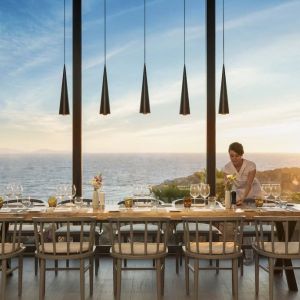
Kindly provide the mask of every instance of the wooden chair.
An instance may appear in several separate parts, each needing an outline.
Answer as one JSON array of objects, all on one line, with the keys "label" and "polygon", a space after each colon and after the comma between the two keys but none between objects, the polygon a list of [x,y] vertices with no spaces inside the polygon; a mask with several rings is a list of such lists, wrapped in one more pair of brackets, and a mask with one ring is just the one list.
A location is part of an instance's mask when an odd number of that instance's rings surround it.
[{"label": "wooden chair", "polygon": [[[182,265],[182,257],[183,255],[182,246],[184,238],[184,227],[183,222],[178,222],[180,223],[177,223],[173,232],[175,236],[176,248],[176,274],[180,273],[179,272],[179,263],[181,267]],[[205,223],[201,224],[199,222],[199,232],[200,232],[202,236],[204,236],[206,240],[208,239],[209,231],[209,225]],[[214,241],[218,240],[218,235],[219,237],[220,231],[215,227],[213,227],[213,239]],[[183,199],[177,199],[171,203],[175,206],[179,205],[183,205]],[[190,224],[190,234],[195,234],[196,230],[196,224]],[[201,198],[196,198],[196,204],[203,203],[204,200]]]},{"label": "wooden chair", "polygon": [[[194,271],[194,299],[198,299],[198,288],[199,270],[232,270],[232,290],[234,299],[238,299],[238,260],[242,255],[242,251],[241,247],[242,243],[242,239],[243,217],[183,217],[184,227],[184,245],[183,250],[185,254],[185,264],[186,292],[189,296],[189,270]],[[232,260],[232,268],[226,267],[215,266],[201,267],[199,265],[199,260]],[[209,228],[209,232],[208,241],[202,241],[200,226],[204,223],[208,224]],[[213,227],[219,228],[222,233],[217,242],[213,240]],[[195,234],[191,235],[190,230],[191,225],[196,227]],[[190,265],[189,261],[192,257],[194,261],[194,266]],[[240,232],[238,229],[240,227]]]},{"label": "wooden chair", "polygon": [[[32,239],[32,241],[28,243],[22,242],[25,247],[25,253],[29,255],[34,257],[34,265],[35,275],[37,275],[38,269],[38,262],[36,256],[35,258],[35,253],[36,247],[35,249],[34,234],[34,227],[32,222],[29,221],[23,222],[22,226],[22,230],[21,234],[23,239],[27,238]],[[43,200],[37,199],[30,199],[31,203],[31,206],[46,206],[46,204]],[[19,206],[22,202],[22,198],[17,201],[16,199],[12,199],[4,202],[6,206],[7,205],[13,207],[19,203]],[[13,228],[11,225],[8,230],[8,234],[11,235],[13,234]]]},{"label": "wooden chair", "polygon": [[[97,222],[95,228],[95,247],[96,245],[95,254],[95,275],[97,276],[98,274],[100,262],[100,237],[103,233],[102,223]],[[70,227],[70,234],[74,241],[78,241],[80,236],[80,227],[79,225],[74,223]],[[58,227],[56,231],[57,237],[57,238],[61,237],[65,237],[67,233],[67,228],[66,224],[62,223],[58,223],[57,226]],[[89,225],[85,225],[83,229],[84,230],[84,234],[85,236],[89,234],[90,230],[90,229]],[[92,199],[83,199],[83,204],[84,202],[87,206],[91,206]],[[63,200],[65,201],[61,201],[59,205],[65,205],[71,203],[73,204],[73,199],[72,201],[68,200]],[[67,259],[66,263],[66,267],[70,266],[69,265],[69,261]],[[57,262],[54,263],[57,265]]]},{"label": "wooden chair", "polygon": [[[1,216],[0,221],[1,230],[0,253],[0,259],[2,263],[2,279],[1,286],[0,299],[5,300],[6,298],[5,293],[6,287],[6,283],[7,275],[18,269],[18,295],[21,296],[22,292],[22,284],[23,262],[23,257],[22,255],[25,249],[21,243],[22,225],[23,218],[19,217],[10,218],[6,218]],[[18,256],[18,265],[13,268],[7,269],[7,261]],[[11,235],[7,233],[9,227],[12,229]]]},{"label": "wooden chair", "polygon": [[[164,292],[164,281],[165,259],[167,252],[167,234],[162,234],[163,230],[163,226],[168,226],[169,222],[169,218],[161,218],[157,217],[151,218],[110,218],[109,220],[111,231],[111,239],[112,241],[111,254],[113,258],[113,270],[114,294],[117,300],[119,300],[121,296],[121,270],[133,270],[137,269],[144,270],[156,270],[157,284],[157,299],[160,299]],[[122,268],[122,259],[142,260],[155,259],[155,267],[149,268]],[[143,224],[144,228],[143,239],[139,238],[141,237],[134,229],[135,224]],[[124,232],[120,229],[124,226],[128,226],[130,231],[128,240],[124,241]],[[148,230],[153,225],[157,227],[155,241],[152,240],[152,231],[150,234]]]},{"label": "wooden chair", "polygon": [[[270,216],[266,217],[260,216],[262,217],[255,217],[255,221],[256,239],[253,245],[255,260],[255,292],[258,296],[259,288],[259,267],[260,267],[269,273],[269,299],[273,300],[273,286],[274,270],[287,270],[300,269],[300,267],[295,267],[290,263],[286,263],[282,266],[275,265],[275,260],[281,259],[285,262],[287,260],[300,259],[300,233],[299,231],[295,241],[291,241],[292,236],[295,226],[300,223],[299,217],[275,216]],[[263,227],[267,222],[271,227],[271,241],[264,241],[264,231]],[[268,258],[268,268],[267,268],[260,264],[259,260],[260,256]],[[275,233],[277,232],[279,237],[279,232],[278,228],[282,226],[283,230],[281,237],[277,239]]]},{"label": "wooden chair", "polygon": [[[35,232],[36,250],[37,248],[36,255],[38,257],[40,264],[40,273],[39,296],[39,300],[44,299],[45,295],[45,271],[74,270],[80,270],[80,292],[81,300],[85,299],[85,272],[89,270],[90,295],[93,295],[93,262],[95,247],[94,248],[95,227],[96,219],[91,217],[79,217],[41,218],[33,218]],[[73,268],[69,267],[65,268],[56,266],[53,268],[46,268],[46,260],[80,260],[80,268]],[[62,242],[57,242],[56,237],[56,224],[59,222],[64,222],[67,227],[66,239]],[[79,241],[74,242],[71,235],[71,227],[74,222],[78,223],[80,227]],[[52,241],[46,241],[42,233],[40,234],[46,227],[50,229]],[[88,236],[86,236],[84,230],[85,226],[89,226],[90,230]],[[90,261],[86,267],[84,263],[86,258]],[[40,227],[42,231],[38,231]]]}]

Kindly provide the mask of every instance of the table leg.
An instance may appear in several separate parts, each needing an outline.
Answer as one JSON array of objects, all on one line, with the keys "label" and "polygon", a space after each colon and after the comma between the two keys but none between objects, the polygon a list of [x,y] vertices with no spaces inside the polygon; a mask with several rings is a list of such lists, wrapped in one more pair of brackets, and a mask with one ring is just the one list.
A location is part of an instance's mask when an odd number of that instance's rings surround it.
[{"label": "table leg", "polygon": [[[290,291],[298,291],[298,288],[297,283],[293,269],[289,270],[285,270],[286,277],[288,286]],[[276,227],[278,239],[280,241],[284,241],[285,237],[285,233],[284,231],[283,224],[280,222],[276,222]],[[291,259],[277,259],[275,263],[275,267],[282,267],[283,265],[287,267],[288,266],[292,266],[292,262]],[[288,227],[289,233],[289,238],[288,236],[289,241],[291,240],[296,224],[296,222],[289,222],[289,229]],[[278,270],[273,273],[277,274],[282,274],[281,270]]]}]

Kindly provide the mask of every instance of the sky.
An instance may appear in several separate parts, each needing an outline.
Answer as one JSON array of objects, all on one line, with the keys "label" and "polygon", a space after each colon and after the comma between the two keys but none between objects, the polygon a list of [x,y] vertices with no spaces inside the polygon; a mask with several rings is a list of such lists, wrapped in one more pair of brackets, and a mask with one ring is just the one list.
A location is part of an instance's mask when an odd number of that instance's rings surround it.
[{"label": "sky", "polygon": [[[206,61],[205,38],[205,0],[186,0],[186,63],[191,115],[182,117],[179,113],[183,68],[183,0],[146,0],[146,58],[151,114],[147,115],[139,114],[143,65],[143,0],[107,0],[107,66],[111,113],[108,117],[99,115],[104,56],[103,45],[104,33],[103,0],[84,0],[83,5],[83,92],[82,96],[83,120],[83,137],[82,144],[84,153],[149,152],[197,153],[206,151]],[[300,152],[300,144],[298,140],[300,124],[300,34],[300,0],[267,0],[225,0],[225,62],[230,115],[217,115],[217,152],[226,152],[230,142],[238,141],[243,144],[246,152]],[[0,152],[72,151],[72,116],[58,116],[63,66],[63,0],[2,0],[0,7]],[[72,107],[72,0],[66,0],[66,64],[70,107]],[[217,0],[216,71],[216,108],[218,108],[222,62],[222,0]]]}]

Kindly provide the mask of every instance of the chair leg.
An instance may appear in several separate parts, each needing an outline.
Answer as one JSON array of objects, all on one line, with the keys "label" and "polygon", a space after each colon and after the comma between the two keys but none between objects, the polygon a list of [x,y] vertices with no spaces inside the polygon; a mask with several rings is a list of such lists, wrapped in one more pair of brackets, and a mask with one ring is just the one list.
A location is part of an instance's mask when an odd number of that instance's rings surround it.
[{"label": "chair leg", "polygon": [[90,294],[92,297],[93,293],[93,282],[94,266],[94,258],[92,255],[89,259],[89,276],[90,290]]},{"label": "chair leg", "polygon": [[274,260],[273,258],[269,258],[268,260],[269,264],[269,300],[273,300],[273,286],[274,270]]},{"label": "chair leg", "polygon": [[117,287],[116,299],[119,300],[120,300],[121,292],[121,274],[122,260],[120,259],[116,259],[116,267]]},{"label": "chair leg", "polygon": [[258,295],[259,291],[259,257],[258,253],[255,252],[254,256],[255,260],[255,294]]},{"label": "chair leg", "polygon": [[160,300],[161,298],[161,274],[162,276],[161,267],[161,261],[160,259],[156,259],[156,266],[157,288],[157,299]]},{"label": "chair leg", "polygon": [[22,294],[22,283],[23,267],[23,256],[21,255],[19,255],[18,262],[18,295],[21,296]]},{"label": "chair leg", "polygon": [[39,292],[39,300],[43,300],[45,297],[45,263],[46,263],[44,259],[40,259],[40,275]]},{"label": "chair leg", "polygon": [[216,261],[216,266],[217,270],[216,268],[216,274],[219,274],[219,264],[220,260],[218,258]]},{"label": "chair leg", "polygon": [[245,255],[241,256],[239,260],[240,264],[240,273],[242,277],[244,273],[244,264],[243,259],[244,261],[244,256]]},{"label": "chair leg", "polygon": [[7,261],[8,260],[4,259],[2,261],[2,277],[1,292],[0,299],[6,300],[5,299],[6,282],[7,275],[6,273],[7,271]]},{"label": "chair leg", "polygon": [[66,260],[66,267],[69,268],[69,260]]},{"label": "chair leg", "polygon": [[199,261],[198,259],[194,259],[194,299],[197,300],[198,298],[198,291],[199,275]]},{"label": "chair leg", "polygon": [[232,292],[233,294],[233,299],[238,299],[238,259],[236,258],[232,260],[232,274],[233,288]]},{"label": "chair leg", "polygon": [[[95,255],[95,276],[98,276],[100,262],[99,253],[96,252]],[[96,250],[97,252],[97,249]]]},{"label": "chair leg", "polygon": [[84,300],[85,298],[85,281],[84,264],[84,259],[80,259],[80,296],[81,300]]},{"label": "chair leg", "polygon": [[186,289],[186,295],[189,295],[189,268],[188,266],[189,262],[189,258],[186,254],[185,256],[185,273]]},{"label": "chair leg", "polygon": [[175,256],[176,262],[175,261],[176,265],[176,274],[180,273],[179,272],[179,254],[180,256],[179,251],[180,251],[178,247],[176,250]]},{"label": "chair leg", "polygon": [[36,277],[38,274],[38,261],[37,257],[34,258],[35,262],[34,260],[35,275]]},{"label": "chair leg", "polygon": [[182,248],[180,248],[179,252],[180,256],[179,254],[180,262],[180,266],[182,266],[183,254]]},{"label": "chair leg", "polygon": [[162,270],[162,274],[161,279],[162,283],[161,288],[162,286],[161,290],[161,294],[163,297],[164,293],[164,285],[165,281],[164,283],[165,279],[165,258],[162,258],[161,261]]},{"label": "chair leg", "polygon": [[57,271],[58,267],[58,261],[56,260],[54,261],[55,267],[55,276],[59,275],[58,274],[58,269]]},{"label": "chair leg", "polygon": [[116,271],[117,273],[116,267],[117,269],[117,263],[115,258],[113,258],[113,282],[114,292],[114,296],[116,296],[117,288],[117,276]]}]

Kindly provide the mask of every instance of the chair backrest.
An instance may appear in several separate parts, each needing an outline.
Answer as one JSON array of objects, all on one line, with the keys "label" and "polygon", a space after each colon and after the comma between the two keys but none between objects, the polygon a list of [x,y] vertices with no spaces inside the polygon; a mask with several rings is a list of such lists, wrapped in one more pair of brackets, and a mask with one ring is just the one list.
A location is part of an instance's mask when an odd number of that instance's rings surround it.
[{"label": "chair backrest", "polygon": [[[61,201],[57,204],[59,205],[63,205],[67,204],[71,202],[72,203],[74,203],[74,199],[71,200],[69,199]],[[84,202],[82,203],[87,203],[85,204],[90,205],[92,203],[92,199],[89,199],[85,198],[81,200]]]},{"label": "chair backrest", "polygon": [[[133,198],[133,203],[151,204],[154,200],[158,201],[159,204],[164,204],[164,201],[163,201],[159,199],[142,198],[141,198]],[[125,200],[122,200],[117,203],[119,205],[124,205]]]},{"label": "chair backrest", "polygon": [[[40,254],[50,253],[54,255],[61,254],[68,255],[74,254],[73,246],[76,244],[77,248],[75,254],[80,254],[93,251],[94,242],[95,234],[95,228],[96,218],[92,217],[61,217],[57,218],[43,217],[36,217],[32,219],[34,224],[35,238],[37,253]],[[56,231],[57,227],[57,223],[65,223],[67,230],[65,235],[63,241],[57,241],[57,236]],[[71,229],[73,223],[76,223],[80,229],[78,242],[74,243],[72,234]],[[49,233],[48,240],[42,233],[46,231],[50,232]],[[89,232],[87,235],[86,229],[86,225],[90,226],[89,227]]]},{"label": "chair backrest", "polygon": [[[216,254],[215,248],[216,244],[214,237],[214,228],[218,228],[220,232],[218,244],[219,246],[218,252],[217,254],[224,255],[230,252],[231,254],[236,253],[240,253],[242,244],[243,232],[243,216],[231,217],[183,217],[184,229],[184,239],[186,250],[196,253],[201,254],[203,253],[203,249],[201,247],[201,243],[205,244],[206,246],[205,254],[209,255]],[[202,231],[201,227],[203,223],[208,224],[209,228],[208,234]],[[189,227],[193,225],[193,231],[191,234]],[[230,245],[230,251],[228,250]]]},{"label": "chair backrest", "polygon": [[[152,217],[150,218],[130,218],[123,217],[119,218],[109,218],[112,246],[112,253],[124,254],[131,255],[139,255],[156,254],[166,252],[167,242],[167,235],[169,222],[169,218]],[[136,226],[142,227],[143,231],[143,235],[141,240],[141,230],[136,230]],[[140,246],[138,253],[136,251],[136,246],[137,241]],[[125,225],[127,228],[124,232],[122,229]]]},{"label": "chair backrest", "polygon": [[[22,203],[23,198],[21,198],[17,200],[16,199],[12,199],[4,201],[4,204],[11,204]],[[30,199],[31,203],[41,204],[46,205],[45,201],[38,199],[31,199],[33,198]]]},{"label": "chair backrest", "polygon": [[[10,218],[1,217],[0,220],[0,230],[1,234],[0,239],[0,256],[1,260],[6,254],[14,252],[21,248],[21,243],[22,225],[23,219],[22,217],[18,217]],[[8,230],[9,226],[11,229],[9,233],[8,234]]]},{"label": "chair backrest", "polygon": [[[256,238],[255,245],[257,249],[264,251],[276,253],[283,255],[288,255],[292,254],[300,256],[300,230],[296,233],[297,237],[296,237],[295,241],[291,241],[295,226],[296,228],[300,223],[300,218],[295,216],[296,217],[288,216],[258,216],[254,218],[255,224]],[[270,241],[265,243],[264,239],[264,235],[263,226],[267,224],[271,227]]]}]

